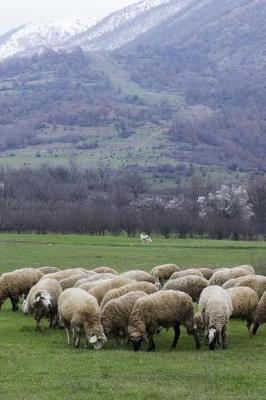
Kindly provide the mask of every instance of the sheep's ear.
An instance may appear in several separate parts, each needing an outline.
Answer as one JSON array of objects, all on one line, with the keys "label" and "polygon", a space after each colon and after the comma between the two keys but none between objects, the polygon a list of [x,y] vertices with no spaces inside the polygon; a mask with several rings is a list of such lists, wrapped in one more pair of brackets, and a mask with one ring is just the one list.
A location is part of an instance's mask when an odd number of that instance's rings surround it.
[{"label": "sheep's ear", "polygon": [[34,303],[36,303],[40,301],[41,296],[39,295],[34,299]]},{"label": "sheep's ear", "polygon": [[97,341],[97,336],[95,335],[91,337],[89,341],[90,344],[95,344]]}]

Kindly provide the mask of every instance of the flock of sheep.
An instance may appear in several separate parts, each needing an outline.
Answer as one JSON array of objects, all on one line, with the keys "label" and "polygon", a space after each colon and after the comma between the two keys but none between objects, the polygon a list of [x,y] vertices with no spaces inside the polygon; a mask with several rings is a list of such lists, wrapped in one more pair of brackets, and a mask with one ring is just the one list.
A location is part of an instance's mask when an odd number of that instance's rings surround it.
[{"label": "flock of sheep", "polygon": [[[101,267],[90,270],[79,268],[60,270],[54,267],[26,268],[3,274],[0,278],[0,308],[6,299],[10,298],[13,311],[17,311],[20,298],[24,296],[22,307],[24,314],[32,314],[36,322],[36,330],[41,331],[41,318],[48,318],[50,328],[65,327],[68,343],[79,347],[81,335],[85,335],[86,346],[92,345],[94,349],[101,349],[110,336],[114,337],[117,344],[121,346],[131,342],[134,351],[139,351],[143,342],[148,343],[148,351],[155,351],[154,336],[164,328],[174,328],[172,348],[176,347],[180,334],[180,324],[185,327],[188,335],[193,337],[196,348],[200,348],[200,341],[205,335],[205,342],[211,351],[221,345],[226,349],[227,339],[226,327],[230,317],[239,318],[246,321],[249,332],[255,335],[260,325],[266,322],[266,276],[256,275],[253,266],[246,265],[230,268],[221,268],[214,270],[207,268],[191,268],[182,270],[174,264],[165,264],[154,267],[149,273],[141,270],[132,270],[120,274],[112,268]],[[199,303],[199,310],[195,315],[193,302]]]}]

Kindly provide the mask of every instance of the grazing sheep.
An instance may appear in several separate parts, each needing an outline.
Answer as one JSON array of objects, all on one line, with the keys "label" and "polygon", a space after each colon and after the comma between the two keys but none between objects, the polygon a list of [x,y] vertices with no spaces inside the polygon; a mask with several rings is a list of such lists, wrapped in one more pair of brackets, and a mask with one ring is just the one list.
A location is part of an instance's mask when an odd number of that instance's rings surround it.
[{"label": "grazing sheep", "polygon": [[126,344],[129,340],[128,329],[128,325],[131,312],[137,300],[142,297],[147,296],[147,294],[141,291],[134,291],[136,292],[131,292],[119,297],[119,298],[111,300],[102,308],[101,313],[101,321],[104,331],[107,336],[112,334],[115,338],[118,345]]},{"label": "grazing sheep", "polygon": [[199,301],[199,307],[202,319],[208,331],[206,339],[206,344],[208,344],[210,350],[215,350],[217,345],[222,344],[223,348],[226,348],[226,327],[233,310],[232,302],[229,293],[218,285],[215,285],[206,287],[202,292]]},{"label": "grazing sheep", "polygon": [[222,287],[224,289],[228,289],[236,286],[237,283],[240,282],[243,277],[242,275],[241,277],[235,278],[230,279],[223,284]]},{"label": "grazing sheep", "polygon": [[231,317],[236,318],[240,318],[243,320],[247,321],[247,327],[250,332],[250,327],[254,319],[255,312],[257,308],[259,299],[256,292],[248,287],[233,287],[225,290],[230,294],[232,300],[233,310]]},{"label": "grazing sheep", "polygon": [[235,267],[234,268],[228,269],[222,269],[215,272],[212,276],[209,281],[209,285],[217,285],[221,286],[227,281],[231,279],[241,277],[239,276],[251,275],[251,273],[247,268]]},{"label": "grazing sheep", "polygon": [[188,275],[180,278],[175,279],[171,279],[164,285],[163,290],[178,290],[187,293],[191,297],[193,301],[198,302],[200,295],[204,288],[208,287],[208,280],[200,276],[194,275]]},{"label": "grazing sheep", "polygon": [[[101,282],[101,280],[98,284],[94,284],[94,286],[86,289],[89,293],[95,297],[99,305],[100,305],[102,300],[104,296],[107,292],[108,291],[112,289],[121,287],[126,285],[130,283],[134,283],[134,281],[126,278],[122,278],[112,279],[106,280]],[[81,288],[85,288],[85,284],[81,286]]]},{"label": "grazing sheep", "polygon": [[100,274],[104,273],[117,274],[119,273],[114,269],[109,267],[98,267],[96,268],[95,268],[92,270]]},{"label": "grazing sheep", "polygon": [[199,338],[203,339],[202,338],[204,337],[204,333],[206,329],[205,324],[203,320],[202,315],[200,311],[198,311],[194,316],[195,327],[197,331]]},{"label": "grazing sheep", "polygon": [[103,328],[100,322],[100,312],[99,307],[95,298],[80,288],[68,288],[59,296],[58,307],[60,318],[64,325],[66,330],[68,344],[70,344],[70,333],[72,330],[72,337],[75,347],[79,347],[80,341],[80,336],[83,330],[85,335],[86,344],[92,344],[95,350],[101,349],[106,342],[106,337],[103,331]]},{"label": "grazing sheep", "polygon": [[249,276],[243,277],[238,283],[237,281],[236,287],[243,286],[249,287],[255,291],[260,299],[265,291],[266,291],[266,276],[258,275],[251,275]]},{"label": "grazing sheep", "polygon": [[146,281],[154,284],[155,282],[155,278],[149,273],[145,271],[139,270],[131,270],[121,274],[121,276],[138,281]]},{"label": "grazing sheep", "polygon": [[74,287],[75,283],[79,280],[86,277],[87,276],[86,273],[82,272],[70,276],[70,277],[65,278],[59,281],[63,290],[67,289],[68,288]]},{"label": "grazing sheep", "polygon": [[90,283],[94,282],[101,281],[108,279],[116,279],[117,277],[117,275],[108,273],[104,273],[98,274],[96,273],[95,275],[83,278],[77,281],[74,287],[79,287],[84,284],[86,283]]},{"label": "grazing sheep", "polygon": [[113,299],[119,298],[120,297],[128,293],[136,291],[141,291],[147,293],[145,294],[150,294],[158,291],[158,289],[154,284],[147,282],[137,282],[123,286],[122,287],[109,290],[105,295],[101,303],[101,310],[105,305],[106,303]]},{"label": "grazing sheep", "polygon": [[54,273],[48,274],[45,275],[44,278],[48,278],[55,279],[59,281],[69,277],[72,275],[82,272],[79,268],[70,268],[72,269],[67,269],[59,271]]},{"label": "grazing sheep", "polygon": [[197,334],[194,325],[194,320],[193,305],[191,297],[185,293],[172,290],[167,291],[160,291],[146,296],[137,300],[130,315],[128,330],[134,351],[140,351],[141,343],[147,334],[149,340],[148,351],[155,351],[155,344],[152,336],[157,333],[158,329],[162,327],[168,328],[173,327],[175,332],[172,348],[176,347],[180,334],[180,325],[185,325],[188,334],[193,336],[197,349],[200,346]]},{"label": "grazing sheep", "polygon": [[209,268],[206,268],[202,267],[204,268],[199,268],[199,270],[202,274],[205,279],[209,280],[213,274],[214,271],[213,270]]},{"label": "grazing sheep", "polygon": [[252,328],[252,334],[255,335],[260,325],[261,325],[266,322],[266,290],[261,297],[259,301],[257,309],[255,314],[253,327]]},{"label": "grazing sheep", "polygon": [[241,265],[233,268],[244,268],[248,270],[251,274],[255,275],[256,273],[254,267],[250,265]]},{"label": "grazing sheep", "polygon": [[44,274],[48,274],[58,272],[60,271],[60,269],[56,267],[46,266],[42,266],[44,267],[40,267],[36,269],[40,271]]},{"label": "grazing sheep", "polygon": [[159,284],[163,285],[166,280],[168,280],[173,273],[179,271],[180,269],[177,265],[173,264],[164,264],[162,265],[158,265],[153,268],[150,272],[151,275],[154,276],[155,280],[156,283]]},{"label": "grazing sheep", "polygon": [[25,314],[31,313],[36,321],[35,331],[41,331],[40,321],[44,317],[49,317],[49,328],[56,327],[58,319],[58,299],[62,291],[61,286],[59,282],[53,279],[47,278],[49,279],[42,279],[35,285],[31,288],[28,295],[26,299],[23,303],[22,309]]},{"label": "grazing sheep", "polygon": [[150,235],[149,235],[145,233],[140,233],[139,235],[139,239],[140,239],[142,243],[146,244],[150,244],[152,243],[152,239],[151,239]]},{"label": "grazing sheep", "polygon": [[19,269],[12,272],[5,273],[1,275],[0,282],[0,310],[4,301],[9,297],[12,304],[12,311],[18,310],[18,305],[19,299],[21,295],[27,295],[32,286],[34,285],[44,276],[42,272],[31,268],[25,268],[23,269]]},{"label": "grazing sheep", "polygon": [[183,270],[176,272],[171,275],[170,280],[180,278],[189,275],[193,275],[198,276],[204,278],[203,274],[197,269],[191,268],[189,269]]}]

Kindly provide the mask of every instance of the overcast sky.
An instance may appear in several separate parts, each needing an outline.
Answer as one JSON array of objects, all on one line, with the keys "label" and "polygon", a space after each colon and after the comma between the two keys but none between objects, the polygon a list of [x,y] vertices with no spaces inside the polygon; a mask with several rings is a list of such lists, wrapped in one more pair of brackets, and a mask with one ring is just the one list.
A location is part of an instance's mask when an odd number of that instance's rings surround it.
[{"label": "overcast sky", "polygon": [[140,0],[0,0],[0,34],[4,33],[13,28],[33,20],[61,19],[71,17],[90,16],[100,18],[114,11],[134,3]]}]

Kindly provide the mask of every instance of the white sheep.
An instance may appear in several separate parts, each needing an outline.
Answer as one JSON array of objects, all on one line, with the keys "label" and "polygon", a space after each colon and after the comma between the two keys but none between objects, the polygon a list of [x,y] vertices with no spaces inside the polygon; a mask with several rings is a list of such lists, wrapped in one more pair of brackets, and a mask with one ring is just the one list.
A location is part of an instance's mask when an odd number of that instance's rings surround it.
[{"label": "white sheep", "polygon": [[27,297],[22,306],[22,311],[26,314],[31,313],[36,321],[35,331],[41,331],[40,321],[44,317],[49,317],[49,328],[56,327],[58,319],[58,299],[62,291],[61,285],[56,280],[48,278],[49,279],[42,279],[35,285],[31,288]]},{"label": "white sheep", "polygon": [[58,307],[60,319],[65,327],[66,331],[68,344],[70,344],[70,332],[72,332],[72,339],[75,347],[79,347],[80,341],[80,335],[84,330],[85,336],[86,344],[92,344],[95,350],[101,349],[107,340],[100,322],[100,311],[99,306],[95,298],[80,288],[69,288],[62,292],[59,298]]},{"label": "white sheep", "polygon": [[199,309],[204,323],[208,331],[206,339],[206,344],[208,344],[210,350],[215,350],[216,346],[222,344],[223,348],[226,348],[226,327],[230,317],[232,315],[233,309],[231,298],[228,292],[219,286],[214,284],[213,286],[209,286],[202,291],[199,301]]},{"label": "white sheep", "polygon": [[142,243],[146,244],[150,244],[152,243],[152,239],[151,239],[150,235],[149,235],[145,233],[140,233],[139,235],[139,239],[140,239]]}]

